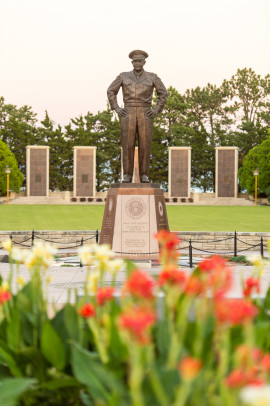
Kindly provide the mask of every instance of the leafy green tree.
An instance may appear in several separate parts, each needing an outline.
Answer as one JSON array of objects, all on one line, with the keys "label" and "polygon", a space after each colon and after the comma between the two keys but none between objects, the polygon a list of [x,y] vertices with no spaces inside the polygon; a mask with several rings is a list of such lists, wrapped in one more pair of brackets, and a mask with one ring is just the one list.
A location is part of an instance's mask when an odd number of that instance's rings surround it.
[{"label": "leafy green tree", "polygon": [[9,186],[10,190],[14,191],[19,192],[20,188],[22,185],[24,178],[23,174],[19,171],[18,164],[16,160],[15,156],[4,142],[0,140],[0,195],[6,195],[7,191],[7,185],[5,169],[8,167],[12,170],[9,176]]},{"label": "leafy green tree", "polygon": [[7,144],[10,149],[14,154],[18,163],[20,169],[25,177],[26,173],[26,146],[29,145],[39,144],[39,141],[36,128],[36,115],[29,106],[23,106],[17,109],[17,106],[9,104],[5,104],[4,98],[0,96],[0,139]]},{"label": "leafy green tree", "polygon": [[246,157],[244,158],[242,167],[239,171],[239,176],[240,184],[242,188],[247,190],[249,194],[254,194],[255,190],[254,172],[257,168],[259,170],[258,183],[258,193],[266,194],[266,190],[270,185],[270,135],[266,140],[261,143],[261,145],[257,146],[250,150]]},{"label": "leafy green tree", "polygon": [[39,142],[50,147],[49,170],[49,184],[50,190],[58,190],[63,191],[72,189],[72,173],[73,163],[72,148],[69,141],[65,139],[65,136],[60,125],[54,130],[54,123],[49,117],[47,110],[45,113],[45,117],[37,131]]},{"label": "leafy green tree", "polygon": [[229,92],[231,103],[237,113],[237,118],[238,122],[246,121],[247,122],[251,122],[255,124],[259,121],[264,122],[264,124],[269,124],[270,114],[269,108],[270,106],[270,74],[267,75],[263,78],[251,69],[243,68],[245,69],[238,69],[236,74],[228,81],[224,79],[223,86]]}]

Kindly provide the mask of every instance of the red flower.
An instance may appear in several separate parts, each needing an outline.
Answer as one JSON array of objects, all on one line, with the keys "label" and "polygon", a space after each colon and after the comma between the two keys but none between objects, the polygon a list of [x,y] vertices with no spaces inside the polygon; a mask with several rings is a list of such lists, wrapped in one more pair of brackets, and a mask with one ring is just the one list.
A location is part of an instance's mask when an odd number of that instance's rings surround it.
[{"label": "red flower", "polygon": [[252,385],[256,386],[266,384],[264,383],[266,382],[256,375],[255,371],[251,370],[248,371],[240,369],[235,369],[227,376],[226,381],[227,386],[231,387],[232,388],[240,388],[244,386],[251,385]]},{"label": "red flower", "polygon": [[223,258],[219,256],[214,256],[209,258],[208,258],[199,263],[198,268],[201,272],[208,272],[216,270],[221,270],[225,268],[226,264],[226,260]]},{"label": "red flower", "polygon": [[131,275],[126,282],[125,285],[124,289],[132,295],[139,298],[152,299],[153,297],[153,291],[155,284],[155,280],[151,277],[145,272],[139,270],[135,270]]},{"label": "red flower", "polygon": [[187,279],[186,277],[186,273],[173,267],[167,267],[159,274],[158,279],[158,284],[161,286],[165,284],[174,285],[178,285],[182,289],[185,284]]},{"label": "red flower", "polygon": [[202,367],[202,364],[200,360],[195,358],[190,357],[186,357],[181,360],[179,365],[179,369],[183,378],[187,380],[193,380],[198,374]]},{"label": "red flower", "polygon": [[262,364],[263,369],[264,369],[268,372],[270,372],[270,354],[266,354],[266,356],[265,354],[260,362],[261,366]]},{"label": "red flower", "polygon": [[9,301],[11,297],[11,293],[7,290],[5,290],[2,288],[0,288],[0,305],[1,305],[5,302]]},{"label": "red flower", "polygon": [[94,317],[96,313],[93,305],[89,303],[85,303],[79,311],[79,313],[82,317],[87,318]]},{"label": "red flower", "polygon": [[258,313],[258,309],[251,303],[244,300],[232,299],[219,299],[221,300],[216,300],[215,305],[215,314],[217,318],[220,323],[227,323],[235,325],[247,322],[252,320]]},{"label": "red flower", "polygon": [[260,291],[260,280],[258,279],[252,278],[254,277],[250,277],[245,280],[245,282],[243,292],[243,293],[245,297],[249,297],[254,290],[257,293],[261,292]]},{"label": "red flower", "polygon": [[154,312],[143,308],[135,308],[127,310],[119,316],[119,327],[124,330],[126,330],[135,341],[140,344],[146,344],[150,342],[150,329],[153,325],[156,319],[156,316]]},{"label": "red flower", "polygon": [[102,306],[108,301],[112,300],[115,289],[111,287],[102,287],[104,288],[99,288],[97,293],[96,296],[97,301],[98,305]]},{"label": "red flower", "polygon": [[172,250],[177,248],[177,247],[181,241],[182,240],[177,237],[176,233],[172,233],[166,230],[162,229],[154,236],[158,241],[160,245],[168,250]]}]

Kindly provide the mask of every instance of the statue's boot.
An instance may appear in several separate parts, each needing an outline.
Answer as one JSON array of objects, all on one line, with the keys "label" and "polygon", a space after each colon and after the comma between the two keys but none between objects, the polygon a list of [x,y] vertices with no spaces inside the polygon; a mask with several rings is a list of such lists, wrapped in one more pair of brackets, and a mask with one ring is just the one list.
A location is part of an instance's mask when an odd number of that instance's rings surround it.
[{"label": "statue's boot", "polygon": [[143,174],[140,178],[141,183],[150,183],[148,176],[144,175]]},{"label": "statue's boot", "polygon": [[122,184],[123,183],[131,183],[132,179],[133,178],[129,175],[125,174],[123,178]]}]

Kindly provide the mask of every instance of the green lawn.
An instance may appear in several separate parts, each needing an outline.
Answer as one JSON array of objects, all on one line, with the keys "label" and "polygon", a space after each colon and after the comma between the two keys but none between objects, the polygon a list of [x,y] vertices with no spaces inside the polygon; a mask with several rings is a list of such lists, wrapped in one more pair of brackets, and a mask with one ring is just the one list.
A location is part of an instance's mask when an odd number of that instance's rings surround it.
[{"label": "green lawn", "polygon": [[[12,231],[21,230],[90,230],[101,229],[104,207],[104,205],[10,205],[0,205],[0,230],[8,230]],[[225,206],[167,206],[170,229],[174,231],[237,231],[270,232],[270,206],[247,207]]]}]

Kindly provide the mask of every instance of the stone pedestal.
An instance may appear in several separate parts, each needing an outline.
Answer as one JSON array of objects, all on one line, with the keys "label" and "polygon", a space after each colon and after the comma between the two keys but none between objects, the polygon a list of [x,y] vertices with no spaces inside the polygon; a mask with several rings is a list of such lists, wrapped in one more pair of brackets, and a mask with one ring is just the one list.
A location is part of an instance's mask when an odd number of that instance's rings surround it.
[{"label": "stone pedestal", "polygon": [[168,193],[169,197],[183,197],[190,198],[191,171],[191,147],[169,147],[169,160]]},{"label": "stone pedestal", "polygon": [[169,230],[164,194],[159,184],[151,184],[131,183],[129,184],[115,184],[108,190],[100,240],[100,244],[110,244],[114,252],[119,256],[123,258],[138,259],[158,259],[159,249],[157,240],[153,237],[155,233],[161,229]]},{"label": "stone pedestal", "polygon": [[237,181],[238,175],[238,147],[216,147],[216,170],[215,189],[216,197],[237,197],[238,187]]},{"label": "stone pedestal", "polygon": [[32,145],[26,147],[26,188],[27,196],[49,196],[49,146],[40,146]]},{"label": "stone pedestal", "polygon": [[96,190],[95,186],[96,178],[96,147],[88,146],[76,146],[73,148],[74,152],[74,159],[73,182],[73,197],[91,197],[95,196],[95,192]]}]

